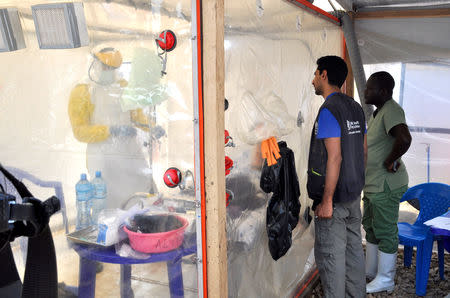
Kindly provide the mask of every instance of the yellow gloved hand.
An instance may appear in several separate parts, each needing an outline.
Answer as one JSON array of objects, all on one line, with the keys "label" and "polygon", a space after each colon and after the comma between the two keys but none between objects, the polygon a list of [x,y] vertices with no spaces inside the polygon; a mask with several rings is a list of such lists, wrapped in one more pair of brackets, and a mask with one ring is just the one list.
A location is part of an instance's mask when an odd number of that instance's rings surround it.
[{"label": "yellow gloved hand", "polygon": [[119,83],[120,87],[123,87],[121,88],[128,86],[128,81],[124,79],[119,79],[117,82]]},{"label": "yellow gloved hand", "polygon": [[149,131],[150,125],[153,127],[155,125],[154,123],[150,124],[149,119],[144,113],[142,109],[138,108],[138,109],[130,111],[130,114],[131,120],[134,125],[140,129],[144,131]]}]

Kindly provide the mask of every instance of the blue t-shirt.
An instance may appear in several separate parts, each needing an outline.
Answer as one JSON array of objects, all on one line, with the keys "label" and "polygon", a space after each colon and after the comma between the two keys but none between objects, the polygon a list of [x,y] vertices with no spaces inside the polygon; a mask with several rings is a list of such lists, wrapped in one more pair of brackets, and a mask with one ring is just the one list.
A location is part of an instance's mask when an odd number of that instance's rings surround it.
[{"label": "blue t-shirt", "polygon": [[[326,108],[323,108],[320,113],[318,119],[318,130],[316,138],[319,139],[331,138],[336,137],[341,137],[341,130],[340,126],[338,122],[331,112]],[[326,100],[332,96],[333,95],[337,93],[338,92],[334,92],[327,96]],[[365,134],[367,131],[367,129],[365,129]]]},{"label": "blue t-shirt", "polygon": [[[318,139],[322,139],[336,137],[340,137],[341,135],[341,131],[340,126],[338,122],[331,112],[327,109],[323,108],[320,113],[318,119],[318,130],[316,138]],[[337,93],[338,92],[334,92],[327,96],[326,100],[333,95]]]},{"label": "blue t-shirt", "polygon": [[340,126],[338,122],[331,112],[327,109],[323,108],[320,113],[319,115],[318,122],[318,132],[316,138],[318,139],[322,139],[336,137],[340,137],[341,135],[341,130]]}]

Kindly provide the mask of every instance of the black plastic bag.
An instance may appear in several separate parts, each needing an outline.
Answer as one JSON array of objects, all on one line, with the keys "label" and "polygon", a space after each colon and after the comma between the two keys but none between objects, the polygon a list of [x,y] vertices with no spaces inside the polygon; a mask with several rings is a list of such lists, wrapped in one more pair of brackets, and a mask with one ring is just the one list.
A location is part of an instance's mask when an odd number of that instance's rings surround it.
[{"label": "black plastic bag", "polygon": [[299,220],[300,204],[299,200],[300,192],[298,179],[295,167],[295,160],[293,151],[289,148],[285,142],[278,142],[281,158],[276,161],[278,163],[269,167],[265,161],[261,175],[260,186],[263,191],[267,193],[273,193],[268,205],[266,216],[266,225],[269,241],[269,250],[273,259],[277,260],[285,254],[291,246],[292,242],[292,231],[296,226]]}]

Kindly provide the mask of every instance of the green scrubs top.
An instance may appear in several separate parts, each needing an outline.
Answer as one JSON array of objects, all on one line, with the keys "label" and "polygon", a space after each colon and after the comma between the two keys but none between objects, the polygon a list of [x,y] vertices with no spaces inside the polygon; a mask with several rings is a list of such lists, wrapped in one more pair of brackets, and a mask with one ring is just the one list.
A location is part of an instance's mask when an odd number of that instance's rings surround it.
[{"label": "green scrubs top", "polygon": [[383,192],[384,187],[385,180],[391,190],[393,190],[408,184],[408,175],[404,163],[399,160],[401,165],[396,173],[389,173],[383,165],[385,160],[392,150],[395,138],[389,134],[390,129],[399,124],[406,124],[405,115],[403,110],[398,103],[391,99],[386,102],[378,111],[375,118],[372,114],[369,120],[367,134],[368,152],[368,156],[365,181],[364,193],[374,193]]}]

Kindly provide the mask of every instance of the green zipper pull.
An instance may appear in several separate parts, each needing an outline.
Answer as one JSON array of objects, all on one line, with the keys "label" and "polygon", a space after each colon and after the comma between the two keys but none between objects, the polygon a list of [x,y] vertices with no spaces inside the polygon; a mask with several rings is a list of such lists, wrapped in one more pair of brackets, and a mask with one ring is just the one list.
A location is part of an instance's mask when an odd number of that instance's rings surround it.
[{"label": "green zipper pull", "polygon": [[311,168],[311,172],[315,175],[319,176],[323,176],[321,174],[313,170],[315,169]]}]

